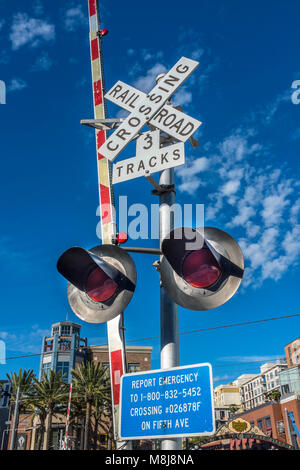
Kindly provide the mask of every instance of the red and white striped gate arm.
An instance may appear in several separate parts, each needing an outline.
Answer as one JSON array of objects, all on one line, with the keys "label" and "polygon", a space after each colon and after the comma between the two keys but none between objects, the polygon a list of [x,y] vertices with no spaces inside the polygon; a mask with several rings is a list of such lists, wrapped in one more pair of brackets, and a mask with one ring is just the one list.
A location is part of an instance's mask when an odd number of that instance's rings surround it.
[{"label": "red and white striped gate arm", "polygon": [[66,424],[64,441],[63,450],[66,450],[67,448],[68,433],[69,425],[70,411],[71,407],[72,389],[72,383],[70,384],[69,395],[68,406],[67,413]]},{"label": "red and white striped gate arm", "polygon": [[[106,119],[106,109],[104,101],[104,93],[105,95],[103,64],[102,49],[102,41],[100,21],[99,6],[98,0],[88,0],[89,8],[90,40],[91,61],[94,105],[94,119]],[[106,139],[107,135],[106,130],[96,130],[96,149],[98,169],[98,177],[100,204],[102,240],[103,244],[111,244],[116,234],[116,228],[114,202],[111,175],[111,163],[99,154],[98,150]],[[107,322],[108,344],[109,348],[111,385],[112,389],[113,419],[115,439],[118,439],[119,401],[120,389],[120,378],[126,370],[125,355],[123,332],[123,313],[112,320]]]}]

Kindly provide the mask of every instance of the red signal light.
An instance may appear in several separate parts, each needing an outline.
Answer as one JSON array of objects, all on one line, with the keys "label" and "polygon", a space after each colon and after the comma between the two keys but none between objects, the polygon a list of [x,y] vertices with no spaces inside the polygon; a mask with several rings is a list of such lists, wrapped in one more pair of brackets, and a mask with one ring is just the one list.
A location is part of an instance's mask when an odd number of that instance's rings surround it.
[{"label": "red signal light", "polygon": [[200,250],[195,250],[188,254],[184,260],[182,269],[183,275],[184,280],[194,287],[201,288],[206,288],[214,284],[219,278],[222,272],[221,268],[219,264],[211,252],[208,247],[204,247]]},{"label": "red signal light", "polygon": [[107,29],[103,29],[99,31],[100,36],[102,37],[108,34],[108,30]]},{"label": "red signal light", "polygon": [[96,302],[104,302],[110,299],[115,293],[118,286],[99,266],[92,271],[88,277],[86,284],[86,292],[89,297]]},{"label": "red signal light", "polygon": [[128,239],[128,237],[127,233],[123,232],[122,232],[118,234],[117,234],[116,238],[118,243],[121,244],[126,243]]}]

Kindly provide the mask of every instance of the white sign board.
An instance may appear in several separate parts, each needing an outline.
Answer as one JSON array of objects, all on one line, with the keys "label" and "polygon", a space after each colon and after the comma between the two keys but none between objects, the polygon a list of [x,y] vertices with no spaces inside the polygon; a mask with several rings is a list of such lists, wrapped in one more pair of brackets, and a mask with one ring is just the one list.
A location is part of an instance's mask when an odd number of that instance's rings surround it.
[{"label": "white sign board", "polygon": [[113,165],[113,176],[112,180],[113,184],[118,183],[143,176],[148,176],[153,173],[169,168],[181,165],[185,163],[184,147],[184,143],[179,143],[158,149],[146,157],[138,156],[121,161]]},{"label": "white sign board", "polygon": [[[195,119],[167,104],[166,104],[150,119],[149,123],[163,131],[169,135],[185,143],[191,135],[195,132],[202,123]],[[139,104],[146,98],[146,94],[132,87],[121,81],[119,81],[106,93],[105,98],[121,107],[127,111],[131,112],[139,107]]]},{"label": "white sign board", "polygon": [[138,157],[145,158],[152,155],[159,150],[160,146],[160,131],[158,130],[154,130],[156,131],[152,131],[146,132],[142,134],[137,138],[136,145],[136,156]]},{"label": "white sign board", "polygon": [[147,122],[151,120],[158,111],[179,87],[189,76],[200,63],[184,57],[183,56],[157,84],[144,99],[139,102],[139,106],[133,111],[121,125],[105,142],[98,150],[101,155],[111,161],[115,159],[118,155],[138,133],[144,126]]}]

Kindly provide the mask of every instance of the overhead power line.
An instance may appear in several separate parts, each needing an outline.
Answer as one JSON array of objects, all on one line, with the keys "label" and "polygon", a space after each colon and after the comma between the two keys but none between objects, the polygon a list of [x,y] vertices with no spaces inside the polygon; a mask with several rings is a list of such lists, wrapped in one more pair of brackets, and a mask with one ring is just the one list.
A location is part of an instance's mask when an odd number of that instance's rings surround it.
[{"label": "overhead power line", "polygon": [[[231,324],[205,328],[199,329],[180,332],[178,333],[181,335],[187,334],[198,333],[209,331],[240,326],[244,326],[277,320],[295,317],[299,317],[300,314],[294,314],[292,315],[288,315],[263,319],[244,322],[235,323]],[[37,356],[40,356],[44,353],[33,353],[35,354],[30,354],[17,356],[13,356],[4,358],[0,358],[0,361],[25,358]],[[132,342],[147,341],[160,338],[158,334],[157,336],[148,337],[128,340],[126,340],[126,343]],[[67,350],[70,351],[72,350]]]},{"label": "overhead power line", "polygon": [[[290,315],[268,318],[258,320],[243,322],[236,323],[232,324],[218,326],[187,331],[179,332],[179,335],[189,334],[215,330],[240,326],[244,326],[254,324],[271,321],[288,318],[295,317],[299,317],[300,315],[300,314],[292,314],[294,315]],[[144,341],[154,339],[160,338],[159,334],[158,336],[155,336],[135,339],[126,341],[127,343],[130,342]]]}]

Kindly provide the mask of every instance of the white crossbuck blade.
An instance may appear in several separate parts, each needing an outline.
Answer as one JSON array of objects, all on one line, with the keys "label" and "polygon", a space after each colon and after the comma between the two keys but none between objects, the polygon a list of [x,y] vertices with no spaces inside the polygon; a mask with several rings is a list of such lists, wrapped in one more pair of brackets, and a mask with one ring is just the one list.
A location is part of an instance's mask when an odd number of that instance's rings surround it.
[{"label": "white crossbuck blade", "polygon": [[[198,128],[202,123],[195,119],[167,104],[165,104],[154,116],[148,123],[167,133],[169,135],[185,143],[189,138]],[[131,112],[139,108],[139,104],[145,99],[147,95],[133,87],[121,81],[119,81],[106,93],[105,98],[121,107],[127,111]]]},{"label": "white crossbuck blade", "polygon": [[[138,133],[144,126],[148,122],[153,118],[160,109],[164,106],[166,102],[195,69],[200,63],[184,57],[182,57],[148,94],[143,100],[139,100],[138,105],[122,124],[105,142],[98,150],[100,155],[111,161],[115,159],[118,155]],[[184,134],[183,128],[178,124],[178,130]],[[158,127],[157,123],[153,124]],[[155,119],[159,119],[157,115]],[[163,115],[161,119],[163,122]]]}]

